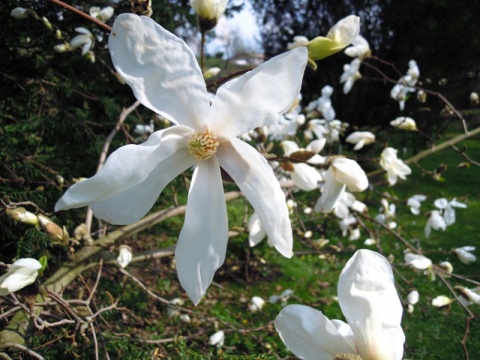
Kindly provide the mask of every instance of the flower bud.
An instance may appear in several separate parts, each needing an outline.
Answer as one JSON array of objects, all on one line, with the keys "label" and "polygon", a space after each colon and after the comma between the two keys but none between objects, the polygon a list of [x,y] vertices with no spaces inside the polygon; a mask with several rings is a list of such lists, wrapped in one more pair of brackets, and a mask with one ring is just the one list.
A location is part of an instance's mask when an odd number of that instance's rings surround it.
[{"label": "flower bud", "polygon": [[60,243],[64,245],[68,245],[69,235],[65,227],[62,228],[58,225],[50,220],[50,219],[43,215],[39,215],[38,218],[41,225],[53,243]]},{"label": "flower bud", "polygon": [[119,248],[119,254],[117,258],[117,262],[119,263],[122,268],[125,268],[131,261],[133,257],[132,251],[130,247],[126,245],[121,245]]},{"label": "flower bud", "polygon": [[198,16],[200,28],[202,32],[205,32],[212,29],[216,26],[218,20],[224,13],[226,9],[227,5],[227,0],[190,0],[190,4],[195,11]]},{"label": "flower bud", "polygon": [[36,226],[39,222],[38,217],[34,214],[26,210],[26,209],[22,207],[18,207],[14,209],[6,209],[6,212],[9,217],[17,221],[27,224]]}]

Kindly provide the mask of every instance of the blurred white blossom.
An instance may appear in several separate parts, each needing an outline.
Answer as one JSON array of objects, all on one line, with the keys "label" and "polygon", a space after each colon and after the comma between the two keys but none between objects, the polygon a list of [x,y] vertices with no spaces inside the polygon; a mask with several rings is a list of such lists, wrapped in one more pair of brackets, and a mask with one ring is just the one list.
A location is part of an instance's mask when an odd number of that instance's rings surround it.
[{"label": "blurred white blossom", "polygon": [[41,264],[38,260],[31,258],[22,258],[17,260],[11,265],[6,273],[0,277],[0,296],[5,296],[9,294],[17,291],[35,282],[38,275],[38,270],[42,268]]},{"label": "blurred white blossom", "polygon": [[364,145],[370,144],[374,142],[375,142],[375,136],[373,133],[366,131],[357,131],[348,135],[345,141],[352,144],[356,144],[355,145],[353,150],[355,151],[359,150],[364,147]]},{"label": "blurred white blossom", "polygon": [[454,249],[454,251],[462,263],[468,264],[472,263],[476,261],[476,257],[472,252],[476,250],[476,246],[465,246]]},{"label": "blurred white blossom", "polygon": [[248,309],[253,313],[257,312],[261,310],[265,304],[265,300],[258,296],[253,296],[250,301],[248,308]]},{"label": "blurred white blossom", "polygon": [[92,33],[87,29],[83,27],[78,27],[74,30],[80,34],[71,39],[70,44],[71,49],[75,49],[79,47],[82,47],[82,55],[86,55],[89,51],[94,45],[94,37]]},{"label": "blurred white blossom", "polygon": [[407,200],[407,206],[410,207],[411,212],[415,215],[419,215],[420,211],[421,202],[425,201],[426,200],[426,196],[425,195],[417,194],[418,195],[414,195]]},{"label": "blurred white blossom", "polygon": [[225,334],[223,330],[219,330],[209,337],[209,345],[220,347],[223,346],[225,338]]},{"label": "blurred white blossom", "polygon": [[396,128],[403,130],[412,131],[416,131],[417,129],[415,120],[409,117],[408,117],[402,116],[404,117],[398,117],[390,122],[390,125]]},{"label": "blurred white blossom", "polygon": [[119,254],[117,258],[117,262],[119,263],[122,268],[124,268],[132,261],[133,255],[132,251],[130,246],[126,245],[120,245],[119,250]]},{"label": "blurred white blossom", "polygon": [[381,155],[380,164],[383,169],[387,172],[388,181],[390,185],[395,185],[398,178],[405,180],[407,175],[411,175],[411,171],[410,167],[397,157],[397,150],[391,147],[387,147],[382,151]]}]

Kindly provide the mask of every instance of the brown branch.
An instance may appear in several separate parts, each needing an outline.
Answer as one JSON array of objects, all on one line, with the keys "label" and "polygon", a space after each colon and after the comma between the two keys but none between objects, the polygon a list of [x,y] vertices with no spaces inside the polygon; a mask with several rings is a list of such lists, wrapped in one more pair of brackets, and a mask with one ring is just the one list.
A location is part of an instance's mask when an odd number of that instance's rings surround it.
[{"label": "brown branch", "polygon": [[59,0],[49,0],[53,3],[60,6],[69,11],[81,16],[97,25],[100,29],[108,33],[110,33],[112,29],[111,27],[91,16],[78,9]]},{"label": "brown branch", "polygon": [[[438,145],[435,145],[430,148],[425,150],[410,158],[404,161],[407,164],[415,163],[428,156],[432,154],[445,149],[452,146],[457,143],[465,140],[473,136],[480,134],[480,127],[463,134],[461,134],[453,138]],[[367,178],[373,178],[381,174],[386,170],[378,169],[367,174]]]}]

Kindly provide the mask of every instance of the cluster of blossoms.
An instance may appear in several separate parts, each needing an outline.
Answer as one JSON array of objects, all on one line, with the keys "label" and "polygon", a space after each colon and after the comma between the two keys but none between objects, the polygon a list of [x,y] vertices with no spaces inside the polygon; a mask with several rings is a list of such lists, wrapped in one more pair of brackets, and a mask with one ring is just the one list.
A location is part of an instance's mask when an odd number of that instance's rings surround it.
[{"label": "cluster of blossoms", "polygon": [[408,95],[416,91],[414,87],[417,83],[420,75],[420,71],[417,64],[415,60],[409,60],[409,68],[406,75],[402,76],[397,83],[392,89],[390,94],[391,98],[399,102],[400,111],[404,109],[406,100],[408,99]]},{"label": "cluster of blossoms", "polygon": [[[198,304],[211,284],[215,272],[224,262],[228,236],[228,219],[222,183],[222,170],[233,179],[255,210],[248,222],[250,247],[265,239],[285,257],[293,256],[293,240],[289,207],[279,180],[289,177],[299,190],[320,192],[314,207],[315,213],[334,213],[343,235],[354,241],[361,237],[356,213],[367,213],[367,205],[355,198],[352,192],[362,192],[369,187],[368,177],[358,163],[341,155],[332,156],[320,155],[325,146],[339,143],[349,124],[337,119],[332,102],[333,87],[326,85],[321,91],[321,96],[302,109],[300,90],[304,69],[308,63],[315,68],[315,61],[345,49],[345,54],[355,59],[345,66],[340,80],[345,94],[350,92],[355,81],[361,78],[359,70],[362,61],[371,55],[369,44],[359,33],[359,17],[350,16],[337,23],[326,36],[311,40],[301,37],[295,38],[288,51],[269,60],[251,71],[224,84],[214,95],[207,92],[205,77],[194,55],[185,43],[149,18],[124,13],[116,18],[109,40],[109,49],[116,72],[132,89],[135,96],[143,105],[175,125],[155,132],[154,123],[135,127],[138,135],[150,135],[141,145],[126,145],[112,153],[101,170],[94,176],[70,187],[55,206],[55,211],[90,206],[96,217],[114,224],[130,224],[145,216],[168,183],[184,171],[193,171],[184,223],[175,249],[175,260],[179,281],[193,303]],[[329,319],[319,311],[302,305],[286,305],[275,320],[275,326],[286,346],[297,356],[307,359],[402,359],[405,337],[401,327],[402,305],[396,291],[390,262],[381,255],[369,250],[358,250],[347,263],[340,276],[338,287],[338,300],[347,322]],[[21,259],[14,263],[6,274],[0,277],[0,295],[6,295],[34,282],[42,265],[33,259]],[[467,206],[455,200],[437,199],[425,229],[425,236],[429,236],[432,229],[444,229],[455,222],[455,209]],[[199,18],[202,32],[210,30],[225,12],[227,0],[206,1],[190,0]],[[411,173],[410,167],[397,157],[397,150],[387,146],[381,153],[380,166],[386,171],[389,184],[393,185]],[[400,103],[400,110],[419,79],[419,68],[413,59],[407,72],[391,90],[391,97]],[[263,136],[270,141],[278,143],[288,161],[268,162],[257,149],[238,138],[249,140],[256,136]],[[82,48],[82,55],[90,54],[96,38],[87,28],[75,28],[79,35],[55,48],[59,52]],[[395,228],[396,205],[382,199],[382,206],[376,220],[391,229]],[[365,131],[354,131],[344,141],[354,145],[354,152],[376,141],[375,134]],[[414,269],[427,271],[432,268],[432,261],[423,255],[407,253],[404,261]],[[399,117],[389,123],[397,129],[417,131],[415,120],[408,117]],[[21,210],[17,215],[21,221],[53,227],[43,218]],[[133,259],[131,247],[121,245],[117,263],[124,269]],[[90,15],[105,23],[114,14],[110,8],[91,8]],[[461,261],[468,263],[475,261],[473,246],[454,249]],[[173,299],[169,305],[169,315],[190,323],[190,318],[177,311],[183,300]],[[462,288],[461,293],[467,303],[480,303],[480,290]],[[413,214],[418,215],[425,196],[416,194],[406,202]],[[269,302],[285,304],[294,291],[287,288],[282,294],[270,296]],[[253,296],[247,308],[253,313],[260,311],[266,302],[260,297]],[[222,347],[226,335],[221,329],[210,337],[209,345]],[[291,139],[301,129],[310,142],[304,149]],[[408,294],[408,312],[419,300],[418,290]],[[28,16],[18,10],[13,16]]]}]

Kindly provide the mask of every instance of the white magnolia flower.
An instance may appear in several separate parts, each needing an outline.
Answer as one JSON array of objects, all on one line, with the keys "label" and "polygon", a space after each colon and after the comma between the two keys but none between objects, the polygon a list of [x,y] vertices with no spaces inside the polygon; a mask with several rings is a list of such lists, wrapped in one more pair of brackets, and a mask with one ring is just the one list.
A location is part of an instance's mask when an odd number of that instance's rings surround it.
[{"label": "white magnolia flower", "polygon": [[[254,212],[250,217],[248,221],[249,239],[249,246],[252,247],[256,246],[259,243],[264,239],[266,235],[267,235],[260,219],[258,215]],[[269,239],[268,243],[271,247],[272,245],[271,243]]]},{"label": "white magnolia flower", "polygon": [[470,252],[477,250],[476,249],[476,247],[472,246],[465,246],[454,249],[454,251],[457,255],[459,259],[462,263],[468,264],[472,263],[476,261],[476,256]]},{"label": "white magnolia flower", "polygon": [[403,130],[412,131],[416,131],[417,129],[415,120],[409,117],[403,117],[398,117],[390,122],[390,125],[399,129]]},{"label": "white magnolia flower", "polygon": [[478,105],[480,101],[479,98],[480,100],[478,93],[476,92],[471,92],[469,98],[472,105]]},{"label": "white magnolia flower", "polygon": [[397,150],[390,147],[386,147],[382,152],[380,162],[381,167],[387,172],[388,181],[390,185],[395,185],[398,178],[405,180],[407,175],[411,175],[411,170],[409,166],[405,164],[402,160],[397,157]]},{"label": "white magnolia flower", "polygon": [[69,43],[63,43],[61,44],[54,45],[54,51],[58,53],[63,53],[69,51],[73,50],[72,49]]},{"label": "white magnolia flower", "polygon": [[463,203],[456,201],[456,197],[449,202],[446,198],[440,198],[435,200],[434,205],[439,209],[443,210],[443,217],[447,226],[454,224],[456,220],[456,213],[454,208],[467,208],[467,205]]},{"label": "white magnolia flower", "polygon": [[141,136],[145,135],[149,135],[153,133],[155,130],[154,122],[153,119],[151,119],[149,125],[143,124],[136,124],[134,131],[134,133]]},{"label": "white magnolia flower", "polygon": [[359,58],[361,60],[365,59],[371,55],[371,52],[368,41],[362,36],[361,35],[357,35],[352,42],[352,46],[348,47],[344,50],[344,52],[347,56],[355,58]]},{"label": "white magnolia flower", "polygon": [[265,300],[258,296],[253,296],[250,301],[250,303],[248,307],[249,310],[253,313],[257,312],[261,310],[265,304]]},{"label": "white magnolia flower", "polygon": [[375,136],[373,133],[366,131],[356,131],[347,136],[346,140],[345,141],[352,144],[355,144],[354,151],[362,149],[365,145],[375,142]]},{"label": "white magnolia flower", "polygon": [[418,303],[419,299],[419,292],[416,290],[412,290],[407,296],[407,298],[408,304],[415,305]]},{"label": "white magnolia flower", "polygon": [[418,81],[420,73],[418,66],[415,60],[409,60],[409,69],[406,75],[400,78],[397,83],[392,89],[390,94],[391,98],[399,102],[400,110],[404,110],[405,102],[407,100],[408,96],[411,92],[416,92],[414,87]]},{"label": "white magnolia flower", "polygon": [[[306,163],[294,163],[290,162],[284,168],[289,174],[296,186],[300,189],[305,191],[309,191],[317,189],[317,183],[323,179],[320,174],[315,168],[311,166]],[[300,149],[296,143],[292,141],[282,141],[280,145],[281,145],[284,151],[284,156],[290,156],[294,153],[298,151],[308,150],[306,149]],[[320,159],[318,162],[320,163],[325,160],[316,153],[315,152],[314,159]],[[322,146],[317,152],[321,150],[324,147]],[[322,141],[323,145],[325,144],[325,141]],[[313,151],[310,152],[314,153]]]},{"label": "white magnolia flower", "polygon": [[123,269],[124,268],[132,261],[133,255],[131,248],[127,245],[121,245],[119,248],[119,254],[116,260],[120,265]]},{"label": "white magnolia flower", "polygon": [[419,292],[416,290],[412,290],[407,296],[407,309],[408,313],[413,313],[414,309],[414,305],[415,305],[418,303],[419,299]]},{"label": "white magnolia flower", "polygon": [[426,224],[424,231],[427,238],[429,237],[431,233],[431,229],[437,230],[442,229],[440,230],[445,230],[447,226],[447,225],[444,219],[441,214],[437,210],[433,210],[431,213],[429,218]]},{"label": "white magnolia flower", "polygon": [[190,0],[190,4],[197,14],[201,18],[209,20],[218,20],[224,13],[226,9],[228,0]]},{"label": "white magnolia flower", "polygon": [[409,206],[412,213],[412,214],[419,215],[420,211],[421,202],[422,202],[427,199],[425,195],[417,194],[418,195],[414,195],[407,200],[407,206]]},{"label": "white magnolia flower", "polygon": [[331,55],[342,50],[353,42],[359,33],[360,27],[360,19],[358,16],[350,15],[336,23],[329,31],[325,37],[317,37],[310,41],[307,46],[309,51],[309,57],[313,60],[319,60]]},{"label": "white magnolia flower", "polygon": [[343,89],[343,93],[348,94],[351,90],[353,86],[356,81],[362,78],[362,76],[359,71],[359,69],[361,62],[360,58],[356,58],[349,64],[344,64],[343,68],[343,72],[340,78],[340,83],[344,83]]},{"label": "white magnolia flower", "polygon": [[441,296],[438,296],[433,299],[432,300],[432,305],[435,307],[445,307],[450,305],[454,300],[449,298],[449,297],[443,295],[439,295]]},{"label": "white magnolia flower", "polygon": [[38,275],[38,270],[42,268],[41,264],[38,260],[31,258],[22,258],[17,260],[11,265],[6,273],[0,277],[0,296],[5,296],[9,294],[17,291],[35,282]]},{"label": "white magnolia flower", "polygon": [[320,60],[340,51],[352,43],[356,38],[359,33],[360,27],[360,19],[358,16],[350,15],[336,23],[329,31],[325,37],[321,36],[315,38],[309,41],[305,36],[295,36],[293,42],[288,44],[286,48],[291,49],[299,47],[307,47],[309,55],[309,65],[316,70],[315,60]]},{"label": "white magnolia flower", "polygon": [[463,287],[455,287],[455,288],[459,293],[461,297],[459,298],[462,300],[464,299],[463,303],[466,305],[476,304],[480,305],[480,288],[470,289]]},{"label": "white magnolia flower", "polygon": [[282,306],[285,306],[287,302],[290,297],[294,292],[294,291],[290,289],[286,289],[279,295],[273,295],[269,297],[269,302],[273,304],[273,303],[280,302]]},{"label": "white magnolia flower", "polygon": [[410,253],[406,253],[404,259],[405,257],[405,263],[413,268],[417,270],[426,270],[432,267],[432,261],[428,258],[422,255]]},{"label": "white magnolia flower", "polygon": [[114,11],[113,7],[109,6],[103,8],[97,7],[91,7],[89,10],[90,15],[96,19],[100,21],[105,23],[106,22],[113,16],[114,12]]},{"label": "white magnolia flower", "polygon": [[256,211],[269,238],[278,251],[288,258],[292,256],[292,231],[284,194],[272,169],[260,152],[236,137],[257,127],[275,123],[280,115],[291,107],[299,92],[308,55],[304,48],[295,49],[278,56],[220,87],[214,99],[209,98],[203,76],[194,55],[185,43],[149,18],[130,14],[121,14],[116,20],[109,38],[109,47],[113,63],[120,76],[131,86],[136,97],[145,106],[178,125],[153,133],[144,144],[123,146],[110,155],[102,169],[93,177],[73,185],[56,204],[56,211],[90,205],[95,216],[114,224],[128,224],[139,220],[149,211],[166,185],[183,171],[195,166],[189,193],[185,221],[175,250],[177,270],[180,282],[194,303],[198,303],[211,282],[214,274],[224,261],[228,237],[228,221],[220,167],[234,180]]},{"label": "white magnolia flower", "polygon": [[363,203],[357,200],[354,195],[346,191],[341,194],[335,207],[333,211],[338,218],[343,219],[350,215],[350,209],[357,212],[364,213],[368,212],[367,206]]},{"label": "white magnolia flower", "polygon": [[34,13],[33,10],[28,9],[21,7],[17,7],[13,9],[10,14],[11,16],[18,20],[23,20],[28,18],[30,13]]},{"label": "white magnolia flower", "polygon": [[83,27],[78,27],[74,30],[81,34],[76,36],[70,41],[70,46],[73,50],[79,47],[82,47],[82,55],[86,55],[89,51],[94,45],[94,37],[92,33],[87,29]]},{"label": "white magnolia flower", "polygon": [[329,320],[322,312],[307,306],[299,305],[287,305],[280,313],[275,321],[275,328],[286,345],[298,358],[315,360],[322,359],[381,359],[398,360],[402,359],[405,336],[400,324],[403,310],[402,305],[395,288],[392,270],[388,260],[378,253],[363,249],[358,251],[347,263],[340,276],[338,287],[338,302],[348,323],[338,320]]},{"label": "white magnolia flower", "polygon": [[210,336],[209,341],[209,345],[221,347],[224,343],[225,335],[223,330],[220,330]]},{"label": "white magnolia flower", "polygon": [[338,199],[347,188],[353,192],[363,191],[367,188],[369,183],[366,174],[356,161],[345,158],[334,158],[325,175],[325,183],[322,189],[322,194],[315,206],[315,211],[331,211],[336,205]]}]

